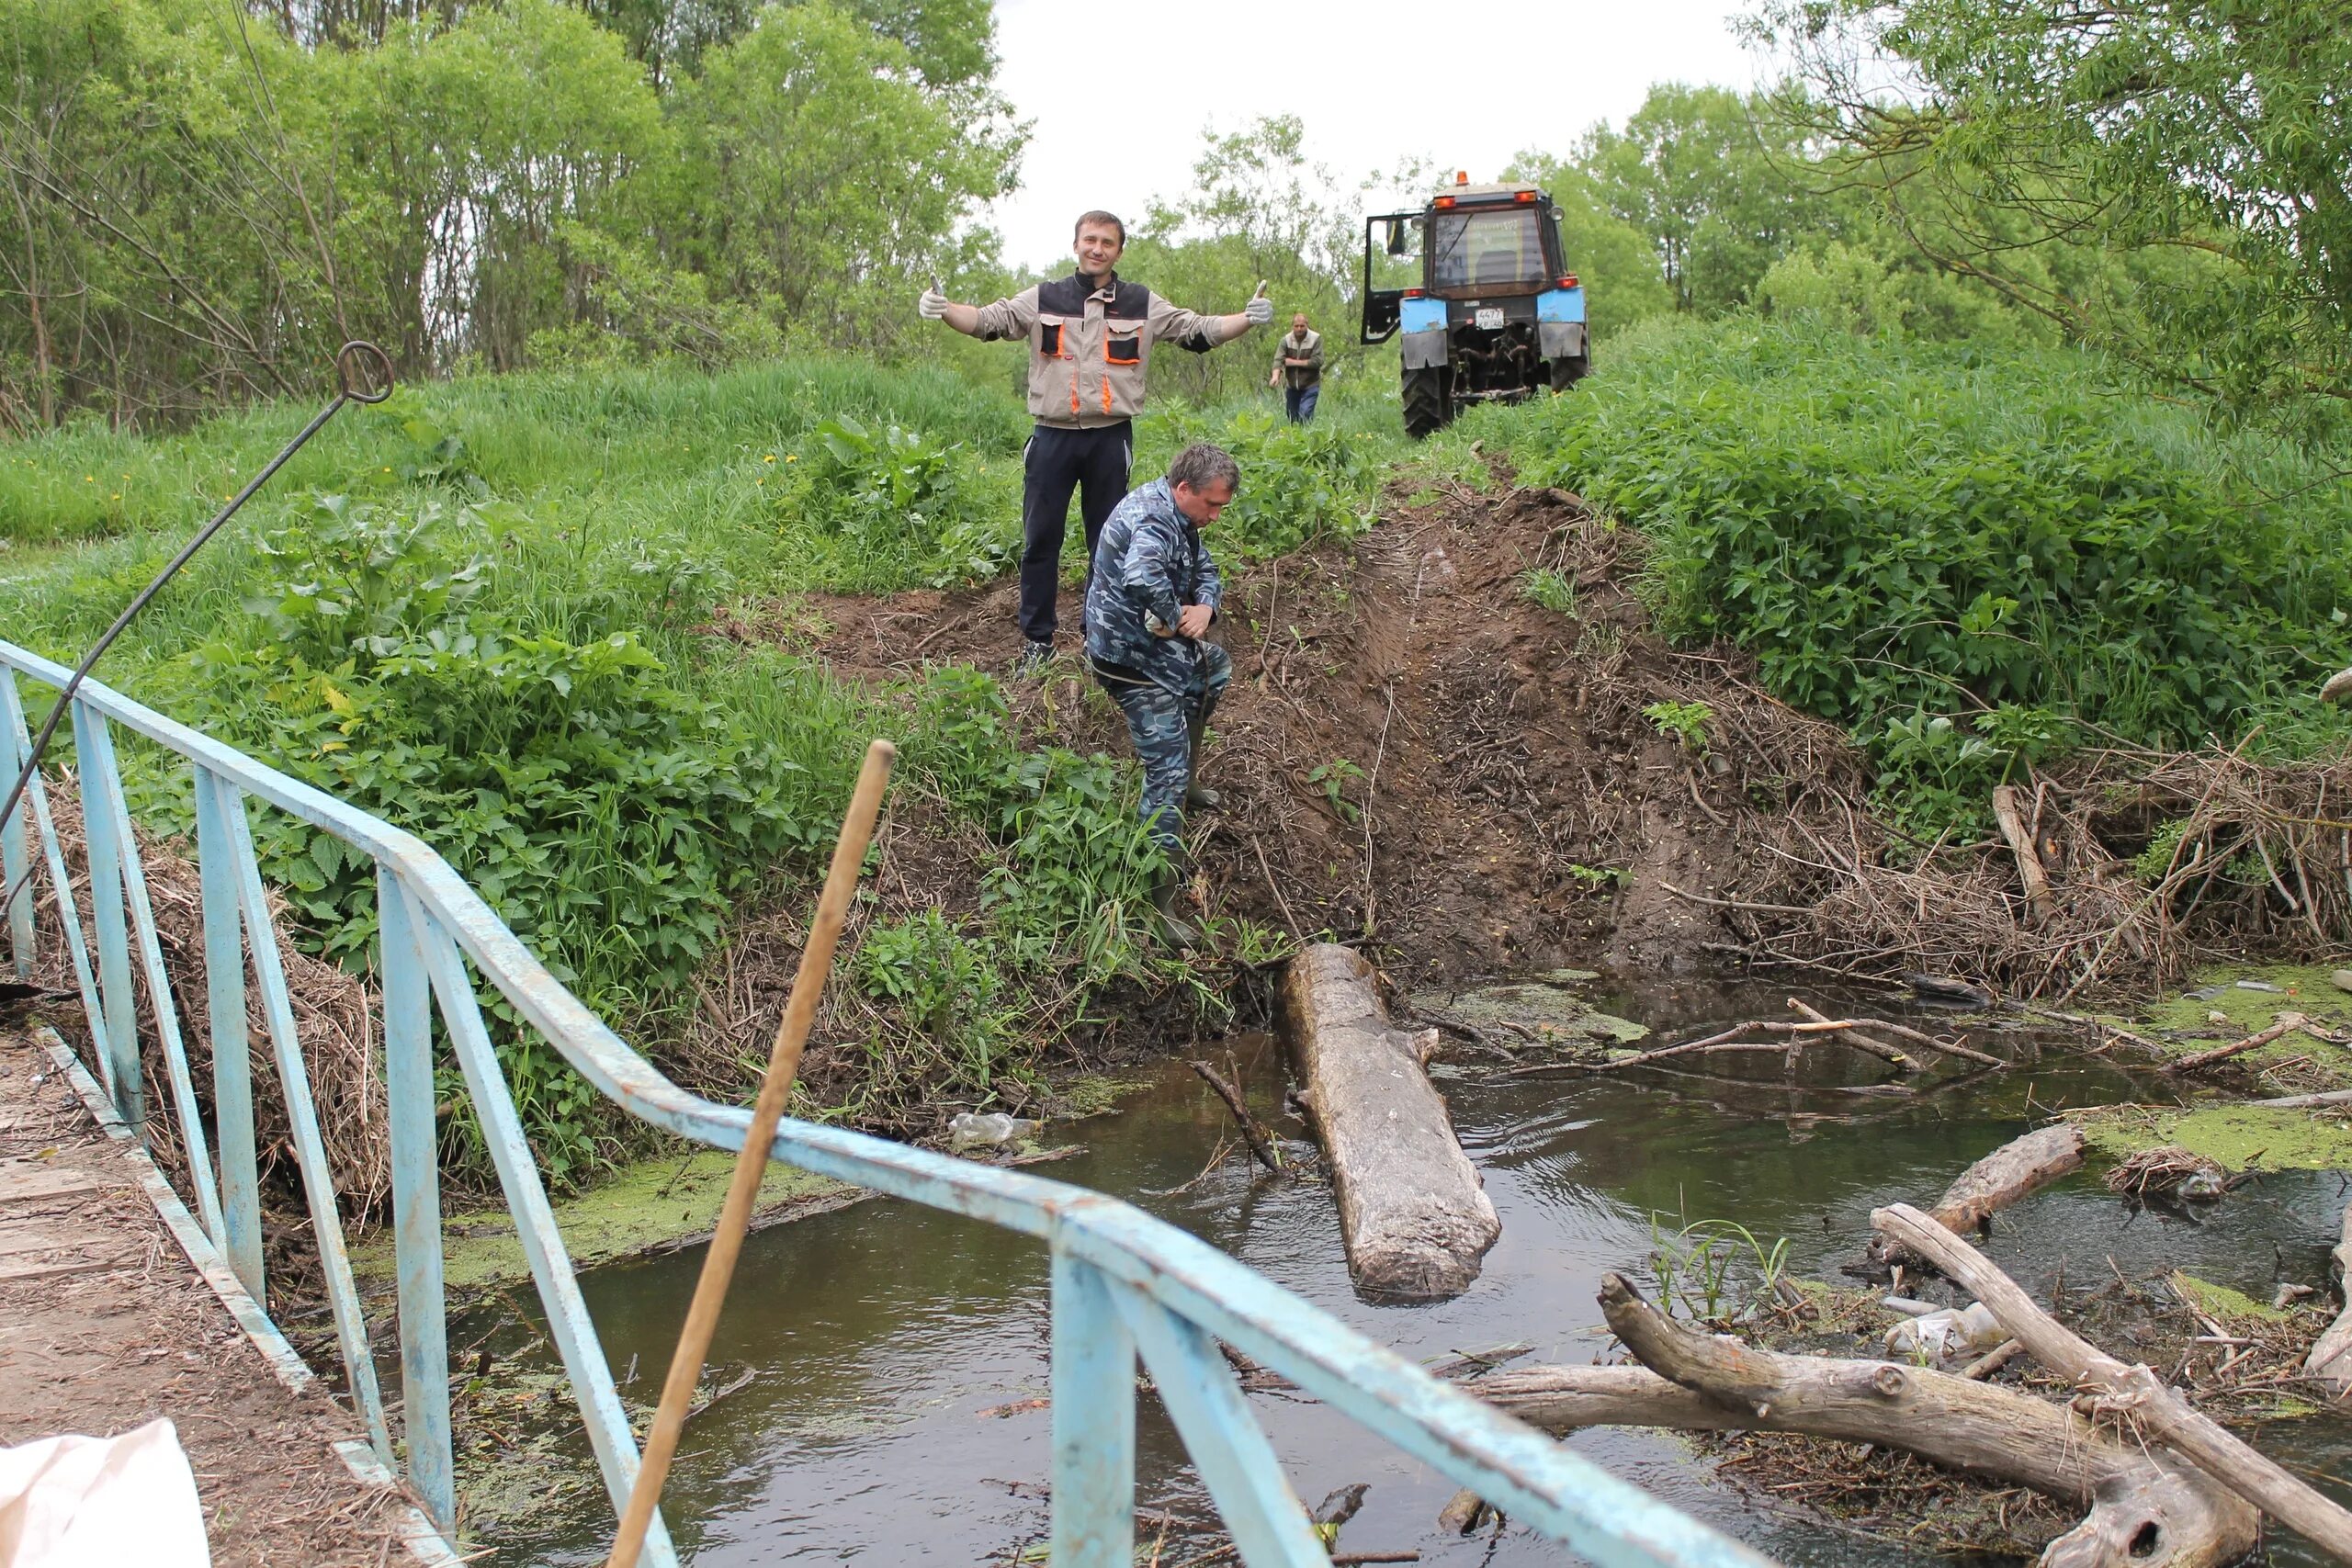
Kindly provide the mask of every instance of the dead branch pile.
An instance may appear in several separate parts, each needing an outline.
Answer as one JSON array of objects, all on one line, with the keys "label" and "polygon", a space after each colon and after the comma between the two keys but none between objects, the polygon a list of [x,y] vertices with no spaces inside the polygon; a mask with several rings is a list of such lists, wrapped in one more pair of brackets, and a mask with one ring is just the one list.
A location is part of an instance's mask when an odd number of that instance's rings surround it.
[{"label": "dead branch pile", "polygon": [[2255,1509],[2199,1470],[2052,1400],[1922,1367],[1780,1353],[1707,1334],[1668,1318],[1616,1274],[1605,1276],[1600,1300],[1611,1328],[1643,1364],[1636,1367],[1544,1367],[1498,1375],[1476,1385],[1483,1397],[1545,1429],[1562,1433],[1592,1425],[1662,1426],[1705,1431],[1779,1431],[1899,1449],[1951,1470],[2018,1484],[2087,1511],[2080,1525],[2051,1544],[2042,1560],[2047,1568],[2120,1568],[2135,1562],[2193,1568],[2230,1562],[2253,1547],[2257,1534]]},{"label": "dead branch pile", "polygon": [[1999,831],[1973,843],[1915,843],[1831,787],[1810,787],[1784,816],[1750,813],[1741,818],[1754,874],[1717,902],[1737,942],[1725,946],[1753,960],[1884,976],[1905,971],[1977,977],[2020,998],[2065,998],[2097,986],[2169,984],[2191,968],[2199,946],[2258,947],[2301,955],[2339,948],[2352,937],[2352,753],[2273,765],[2215,744],[2189,753],[2101,750],[2021,786],[2002,786],[1992,804]]},{"label": "dead branch pile", "polygon": [[[282,900],[272,891],[271,909],[297,1031],[331,1170],[345,1211],[363,1219],[381,1210],[389,1200],[390,1166],[385,1091],[374,1027],[374,988],[335,965],[300,951],[288,941]],[[207,1002],[201,885],[198,870],[173,840],[154,839],[141,831],[138,840],[157,937],[199,1108],[209,1119],[212,1109],[212,1050]],[[245,995],[258,1159],[265,1186],[300,1191],[288,1122],[258,986],[248,968]],[[175,1177],[185,1177],[186,1155],[134,932],[132,970],[138,993],[139,1032],[151,1143]],[[90,875],[78,799],[70,782],[49,779],[50,804],[95,973],[96,948],[90,919]],[[45,869],[31,884],[38,908],[35,977],[51,988],[79,992]],[[86,1059],[89,1036],[77,1026],[59,1031]]]},{"label": "dead branch pile", "polygon": [[2352,1205],[2346,1206],[2341,1222],[2341,1238],[2331,1253],[2346,1306],[2312,1348],[2303,1368],[2309,1376],[2321,1382],[2339,1398],[2352,1393]]},{"label": "dead branch pile", "polygon": [[2200,1173],[2218,1184],[2225,1175],[2219,1163],[2177,1145],[2166,1145],[2136,1152],[2109,1170],[2103,1180],[2110,1191],[2135,1196],[2172,1191]]}]

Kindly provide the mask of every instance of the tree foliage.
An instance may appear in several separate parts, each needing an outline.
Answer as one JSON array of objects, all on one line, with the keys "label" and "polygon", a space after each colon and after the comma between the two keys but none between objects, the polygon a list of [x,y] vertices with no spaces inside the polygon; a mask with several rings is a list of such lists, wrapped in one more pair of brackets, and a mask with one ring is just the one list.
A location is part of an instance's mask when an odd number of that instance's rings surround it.
[{"label": "tree foliage", "polygon": [[1650,237],[1662,275],[1679,310],[1713,314],[1741,304],[1770,265],[1804,236],[1832,228],[1836,215],[1792,175],[1806,160],[1789,124],[1729,89],[1669,84],[1656,87],[1621,131],[1604,125],[1587,134],[1575,158],[1610,213]]},{"label": "tree foliage", "polygon": [[[1303,310],[1324,336],[1328,375],[1354,361],[1359,221],[1355,201],[1330,169],[1309,161],[1304,150],[1306,127],[1296,116],[1259,118],[1238,131],[1208,131],[1185,193],[1154,199],[1135,230],[1122,269],[1183,306],[1218,314],[1238,310],[1263,279],[1277,305],[1277,328],[1287,333],[1289,315]],[[1201,356],[1164,354],[1154,362],[1154,380],[1164,389],[1198,400],[1220,399],[1264,386],[1272,363],[1272,337],[1262,333],[1245,347]]]},{"label": "tree foliage", "polygon": [[51,425],[86,407],[120,420],[175,419],[242,398],[309,390],[337,343],[360,335],[386,344],[404,376],[624,353],[684,355],[707,365],[778,344],[869,344],[892,331],[905,276],[988,242],[962,231],[977,208],[1010,186],[1023,139],[991,88],[993,38],[986,0],[877,0],[665,12],[649,20],[546,0],[469,6],[307,4],[252,14],[203,0],[0,0],[0,50],[8,54],[14,95],[0,106],[0,428]]},{"label": "tree foliage", "polygon": [[[1759,29],[1801,60],[1812,92],[1811,124],[1855,186],[1873,191],[1907,234],[1948,266],[1978,277],[2078,335],[2250,410],[2352,396],[2352,31],[2338,0],[1783,0]],[[2087,254],[2093,265],[2052,261],[2057,250]]]}]

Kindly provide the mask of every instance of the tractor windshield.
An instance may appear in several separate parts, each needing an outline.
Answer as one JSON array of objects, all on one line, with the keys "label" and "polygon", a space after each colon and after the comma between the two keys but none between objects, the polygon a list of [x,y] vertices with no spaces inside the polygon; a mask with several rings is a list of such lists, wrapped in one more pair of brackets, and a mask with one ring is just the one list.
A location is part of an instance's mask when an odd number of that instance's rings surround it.
[{"label": "tractor windshield", "polygon": [[1431,280],[1437,290],[1533,285],[1546,281],[1546,268],[1536,209],[1531,204],[1494,209],[1434,213],[1430,229]]}]

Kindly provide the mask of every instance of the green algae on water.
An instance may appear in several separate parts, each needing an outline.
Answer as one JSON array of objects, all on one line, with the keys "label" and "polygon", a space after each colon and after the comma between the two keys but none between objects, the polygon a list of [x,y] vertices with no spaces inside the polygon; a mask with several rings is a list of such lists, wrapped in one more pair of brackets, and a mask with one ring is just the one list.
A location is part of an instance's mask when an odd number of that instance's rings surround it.
[{"label": "green algae on water", "polygon": [[[554,1204],[555,1220],[575,1269],[692,1242],[713,1228],[737,1157],[729,1151],[701,1149],[682,1157],[650,1159],[623,1168],[605,1181]],[[468,1295],[529,1279],[529,1268],[511,1215],[503,1208],[446,1217],[444,1226],[445,1278],[450,1291]],[[839,1206],[861,1197],[857,1188],[773,1161],[763,1175],[754,1210],[754,1225]],[[397,1274],[393,1227],[384,1225],[354,1249],[353,1265],[365,1289],[390,1289]]]},{"label": "green algae on water", "polygon": [[2233,1331],[2242,1327],[2257,1327],[2289,1321],[2290,1313],[2260,1303],[2236,1290],[2175,1269],[2166,1281],[2177,1295],[2191,1308]]},{"label": "green algae on water", "polygon": [[2117,1161],[2162,1145],[2177,1145],[2236,1172],[2258,1164],[2262,1169],[2352,1170],[2352,1125],[2328,1111],[2247,1103],[2215,1103],[2185,1107],[2123,1105],[2088,1108],[2068,1112],[2067,1119],[2082,1128],[2092,1150]]}]

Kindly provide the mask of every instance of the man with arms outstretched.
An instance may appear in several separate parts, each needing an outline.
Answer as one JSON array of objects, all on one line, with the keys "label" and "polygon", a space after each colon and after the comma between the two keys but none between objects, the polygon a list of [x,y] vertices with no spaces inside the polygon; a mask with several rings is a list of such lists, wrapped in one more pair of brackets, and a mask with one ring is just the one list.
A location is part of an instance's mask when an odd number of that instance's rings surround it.
[{"label": "man with arms outstretched", "polygon": [[980,308],[950,301],[935,283],[919,300],[920,315],[986,342],[1025,337],[1031,345],[1028,404],[1037,425],[1024,451],[1019,673],[1040,672],[1054,655],[1058,565],[1072,491],[1079,491],[1090,561],[1106,519],[1126,491],[1132,455],[1131,419],[1145,404],[1148,362],[1156,344],[1170,344],[1201,354],[1272,319],[1263,285],[1240,312],[1213,318],[1174,306],[1140,285],[1119,278],[1114,266],[1124,248],[1124,226],[1113,213],[1092,210],[1079,218],[1074,235],[1075,273]]}]

